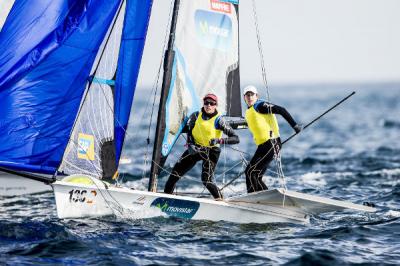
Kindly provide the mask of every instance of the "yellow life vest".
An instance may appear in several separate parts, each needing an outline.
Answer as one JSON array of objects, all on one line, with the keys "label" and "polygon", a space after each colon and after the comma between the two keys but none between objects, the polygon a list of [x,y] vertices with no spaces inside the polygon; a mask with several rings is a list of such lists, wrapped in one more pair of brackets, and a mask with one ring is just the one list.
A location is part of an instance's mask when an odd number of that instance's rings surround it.
[{"label": "yellow life vest", "polygon": [[262,114],[256,111],[252,105],[251,107],[246,110],[245,117],[246,121],[251,132],[253,136],[254,142],[258,145],[262,144],[270,139],[279,138],[279,128],[275,114]]},{"label": "yellow life vest", "polygon": [[195,123],[195,125],[192,131],[192,136],[194,137],[195,143],[201,146],[208,147],[213,147],[209,144],[211,139],[216,138],[221,138],[222,136],[222,131],[215,128],[215,122],[218,117],[219,117],[219,113],[211,118],[207,120],[203,120],[202,117],[202,112],[199,112],[198,117]]}]

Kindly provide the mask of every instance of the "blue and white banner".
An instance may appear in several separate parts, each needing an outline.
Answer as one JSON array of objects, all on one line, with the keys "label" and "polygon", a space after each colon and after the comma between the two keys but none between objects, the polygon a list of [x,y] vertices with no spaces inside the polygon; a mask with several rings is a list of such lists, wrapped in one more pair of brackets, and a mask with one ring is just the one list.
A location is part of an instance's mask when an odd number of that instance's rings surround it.
[{"label": "blue and white banner", "polygon": [[195,111],[199,111],[202,105],[202,98],[208,93],[215,93],[218,98],[218,111],[224,115],[241,116],[241,102],[239,78],[239,49],[238,40],[239,36],[238,19],[238,1],[206,0],[181,0],[179,10],[174,47],[175,55],[171,81],[165,112],[166,116],[165,134],[163,138],[162,155],[167,156],[179,135],[187,118]]}]

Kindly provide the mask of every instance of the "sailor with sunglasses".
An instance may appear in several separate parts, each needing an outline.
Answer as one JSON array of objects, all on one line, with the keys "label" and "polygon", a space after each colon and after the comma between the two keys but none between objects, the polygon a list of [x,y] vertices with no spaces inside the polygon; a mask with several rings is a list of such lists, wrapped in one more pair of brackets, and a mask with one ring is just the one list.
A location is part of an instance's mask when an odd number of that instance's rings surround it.
[{"label": "sailor with sunglasses", "polygon": [[257,150],[247,166],[245,170],[247,191],[249,193],[268,189],[262,178],[269,164],[275,156],[279,156],[281,145],[282,147],[279,132],[279,128],[275,114],[281,115],[297,133],[302,130],[302,126],[296,123],[295,121],[286,109],[280,106],[272,104],[258,98],[257,88],[251,85],[244,88],[244,99],[248,107],[245,114],[245,118],[249,129],[253,136],[254,141],[257,146]]},{"label": "sailor with sunglasses", "polygon": [[[218,99],[216,95],[211,93],[204,96],[203,101],[203,106],[200,112],[192,113],[182,132],[187,133],[188,149],[182,155],[174,167],[165,186],[164,192],[172,194],[175,188],[176,182],[199,161],[202,161],[202,172],[201,176],[202,182],[215,199],[222,201],[223,197],[220,191],[213,181],[213,174],[220,155],[221,150],[219,144],[235,144],[239,143],[239,139],[232,128],[217,111]],[[222,138],[223,133],[228,137]]]}]

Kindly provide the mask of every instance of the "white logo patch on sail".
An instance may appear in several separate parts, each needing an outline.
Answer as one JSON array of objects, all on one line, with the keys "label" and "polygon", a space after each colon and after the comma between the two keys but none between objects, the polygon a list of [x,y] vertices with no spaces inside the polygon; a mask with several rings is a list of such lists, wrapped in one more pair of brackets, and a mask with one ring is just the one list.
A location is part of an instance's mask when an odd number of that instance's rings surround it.
[{"label": "white logo patch on sail", "polygon": [[223,51],[229,51],[232,46],[232,22],[230,18],[226,15],[202,10],[197,10],[195,13],[196,33],[197,41],[203,46],[212,49],[217,49]]}]

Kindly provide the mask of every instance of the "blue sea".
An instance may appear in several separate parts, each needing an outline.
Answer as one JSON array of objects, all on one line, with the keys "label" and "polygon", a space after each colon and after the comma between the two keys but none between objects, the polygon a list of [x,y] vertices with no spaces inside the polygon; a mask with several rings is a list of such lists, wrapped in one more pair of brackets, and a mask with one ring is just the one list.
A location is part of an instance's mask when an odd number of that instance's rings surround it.
[{"label": "blue sea", "polygon": [[[51,192],[31,195],[0,198],[0,264],[7,265],[274,265],[400,265],[400,84],[384,83],[380,84],[335,84],[276,86],[270,88],[270,99],[274,103],[285,107],[297,121],[306,124],[352,91],[356,91],[355,95],[312,125],[283,146],[282,161],[287,189],[356,203],[371,202],[379,209],[373,214],[340,212],[311,217],[309,225],[279,224],[239,224],[223,222],[195,221],[160,217],[148,219],[127,218],[117,216],[98,219],[61,220],[57,218],[54,199]],[[150,90],[138,90],[123,153],[125,159],[120,169],[124,185],[146,190],[148,171],[152,145],[147,146],[148,128],[152,104]],[[255,148],[248,130],[240,130],[239,134],[241,141],[239,145],[224,147],[217,167],[216,180],[220,187],[238,174],[243,169],[243,160],[250,158]],[[207,196],[200,182],[200,164],[178,183],[178,192],[195,192]],[[183,136],[178,142],[166,164],[166,168],[159,181],[159,189],[162,190],[168,172],[184,149]],[[282,179],[276,177],[276,165],[272,163],[265,177],[265,181],[270,188],[284,186]],[[225,196],[243,192],[245,188],[243,176],[223,190]],[[279,118],[282,138],[285,139],[294,132],[283,119]],[[149,136],[154,132],[154,123]]]}]

